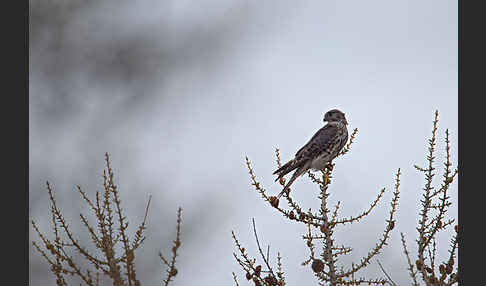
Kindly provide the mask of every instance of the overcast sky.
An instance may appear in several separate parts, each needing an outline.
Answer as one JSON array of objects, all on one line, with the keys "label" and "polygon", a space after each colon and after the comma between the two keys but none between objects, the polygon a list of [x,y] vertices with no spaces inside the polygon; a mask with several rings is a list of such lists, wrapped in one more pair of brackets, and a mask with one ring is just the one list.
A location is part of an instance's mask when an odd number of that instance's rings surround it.
[{"label": "overcast sky", "polygon": [[[257,177],[269,192],[276,194],[281,190],[271,174],[275,168],[274,149],[280,147],[282,160],[288,161],[323,124],[322,119],[326,111],[337,108],[345,112],[351,129],[359,128],[358,135],[350,153],[336,160],[330,203],[341,201],[342,216],[355,215],[368,207],[383,186],[389,190],[376,210],[361,224],[335,231],[338,244],[347,244],[355,249],[354,254],[340,262],[357,261],[373,247],[385,226],[396,170],[400,167],[403,174],[396,229],[379,259],[396,282],[403,286],[410,283],[398,233],[406,233],[410,250],[414,252],[420,193],[424,180],[412,164],[424,165],[434,112],[439,109],[438,169],[442,169],[444,129],[450,129],[453,161],[457,165],[457,1],[432,0],[386,1],[182,1],[51,1],[31,0],[30,5],[30,213],[44,231],[51,231],[45,181],[52,183],[62,209],[75,227],[80,227],[79,213],[89,213],[73,189],[77,183],[91,195],[101,189],[105,151],[110,153],[123,204],[133,227],[143,218],[144,205],[151,193],[153,197],[148,222],[148,239],[136,259],[138,273],[144,285],[157,285],[165,274],[156,252],[170,253],[170,242],[174,237],[177,206],[183,207],[182,242],[175,285],[232,285],[232,270],[238,275],[241,285],[246,285],[244,274],[231,255],[235,249],[230,230],[235,230],[240,240],[251,253],[257,254],[250,219],[255,217],[262,245],[271,244],[271,256],[281,252],[288,285],[317,285],[311,269],[300,265],[309,255],[302,237],[306,227],[285,220],[265,203],[252,188],[244,161],[246,155],[252,161]],[[31,285],[52,285],[55,279],[38,253],[31,249],[30,260]],[[303,177],[294,183],[295,198],[306,208],[319,206],[317,187]],[[374,259],[371,265],[359,276],[382,276]],[[439,239],[441,258],[447,254],[449,233]],[[453,202],[457,202],[457,183],[451,191]],[[457,218],[457,208],[454,204],[449,215]]]}]

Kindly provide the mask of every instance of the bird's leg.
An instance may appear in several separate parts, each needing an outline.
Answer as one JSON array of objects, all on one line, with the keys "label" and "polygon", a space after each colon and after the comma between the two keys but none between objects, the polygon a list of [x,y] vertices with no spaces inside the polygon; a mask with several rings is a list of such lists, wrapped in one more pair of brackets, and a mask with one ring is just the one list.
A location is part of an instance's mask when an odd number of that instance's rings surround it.
[{"label": "bird's leg", "polygon": [[334,164],[331,162],[329,162],[324,168],[321,172],[323,177],[323,181],[326,185],[330,183],[330,179],[328,173],[329,173],[333,170]]},{"label": "bird's leg", "polygon": [[321,171],[323,179],[324,186],[325,185],[326,185],[330,183],[330,180],[329,176],[325,171]]}]

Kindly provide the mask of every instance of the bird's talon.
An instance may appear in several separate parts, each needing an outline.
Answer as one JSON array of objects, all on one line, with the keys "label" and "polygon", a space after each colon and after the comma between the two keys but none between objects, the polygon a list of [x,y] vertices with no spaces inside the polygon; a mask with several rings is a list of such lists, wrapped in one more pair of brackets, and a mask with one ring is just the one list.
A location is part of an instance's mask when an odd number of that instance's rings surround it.
[{"label": "bird's talon", "polygon": [[328,175],[327,174],[323,172],[323,183],[326,185],[330,183],[330,179]]},{"label": "bird's talon", "polygon": [[330,164],[326,165],[326,169],[329,169],[327,170],[332,171],[334,167],[334,164],[332,163],[328,163]]}]

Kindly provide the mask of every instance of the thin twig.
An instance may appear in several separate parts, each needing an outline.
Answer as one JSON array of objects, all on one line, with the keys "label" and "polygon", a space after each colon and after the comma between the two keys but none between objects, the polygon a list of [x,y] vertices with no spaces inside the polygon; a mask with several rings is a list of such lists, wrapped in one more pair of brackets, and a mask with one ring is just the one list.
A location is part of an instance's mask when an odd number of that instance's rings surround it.
[{"label": "thin twig", "polygon": [[389,281],[388,281],[390,285],[394,286],[398,286],[396,284],[387,273],[384,269],[382,265],[378,259],[377,262],[382,271],[385,275]]},{"label": "thin twig", "polygon": [[[252,218],[252,221],[254,234],[259,251],[259,252],[262,257],[264,261],[264,262],[272,275],[273,276],[275,277],[274,273],[270,265],[261,248],[259,242],[257,234],[255,222],[254,218]],[[268,251],[267,253],[267,258],[268,256]]]}]

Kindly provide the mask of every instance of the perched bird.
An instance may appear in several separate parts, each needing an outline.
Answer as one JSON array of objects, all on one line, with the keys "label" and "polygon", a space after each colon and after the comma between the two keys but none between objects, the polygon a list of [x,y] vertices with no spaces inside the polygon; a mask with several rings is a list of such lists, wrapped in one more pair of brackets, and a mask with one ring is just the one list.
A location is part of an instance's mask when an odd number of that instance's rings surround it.
[{"label": "perched bird", "polygon": [[348,124],[344,113],[337,109],[333,109],[325,113],[323,121],[328,123],[314,134],[314,136],[296,153],[295,158],[291,160],[276,170],[273,174],[278,176],[275,182],[290,172],[295,170],[291,178],[277,198],[280,198],[295,180],[310,169],[317,170],[324,170],[327,165],[337,156],[347,142],[348,137],[347,124]]}]

